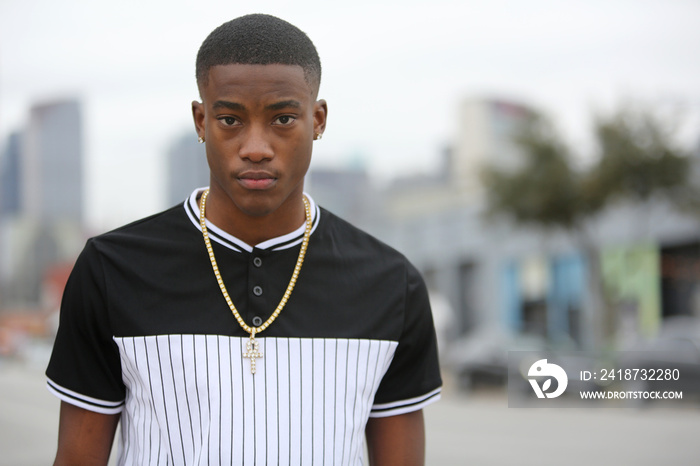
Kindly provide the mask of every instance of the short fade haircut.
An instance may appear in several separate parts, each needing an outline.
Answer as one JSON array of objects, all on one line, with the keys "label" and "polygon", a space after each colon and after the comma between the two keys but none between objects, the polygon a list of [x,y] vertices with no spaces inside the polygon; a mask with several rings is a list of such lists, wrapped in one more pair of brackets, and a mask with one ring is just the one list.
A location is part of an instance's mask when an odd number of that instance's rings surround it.
[{"label": "short fade haircut", "polygon": [[198,87],[207,86],[209,69],[218,65],[241,64],[263,65],[276,64],[301,66],[306,80],[314,93],[318,92],[321,76],[321,63],[315,46],[306,34],[295,26],[274,16],[262,14],[251,14],[236,18],[223,24],[212,31],[202,44],[196,57],[196,78]]}]

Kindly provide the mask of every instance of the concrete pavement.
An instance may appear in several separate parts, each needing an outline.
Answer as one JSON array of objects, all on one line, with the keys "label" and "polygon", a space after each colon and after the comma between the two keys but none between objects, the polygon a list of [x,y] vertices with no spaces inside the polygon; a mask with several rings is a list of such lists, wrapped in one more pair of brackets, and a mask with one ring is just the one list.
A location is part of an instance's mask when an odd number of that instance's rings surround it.
[{"label": "concrete pavement", "polygon": [[637,466],[665,464],[679,466],[700,465],[700,405],[684,404],[644,409],[617,408],[607,409],[515,409],[507,407],[507,400],[504,393],[481,393],[468,397],[449,392],[449,386],[445,398],[425,411],[428,443],[427,465],[455,465],[582,466],[591,464]]}]

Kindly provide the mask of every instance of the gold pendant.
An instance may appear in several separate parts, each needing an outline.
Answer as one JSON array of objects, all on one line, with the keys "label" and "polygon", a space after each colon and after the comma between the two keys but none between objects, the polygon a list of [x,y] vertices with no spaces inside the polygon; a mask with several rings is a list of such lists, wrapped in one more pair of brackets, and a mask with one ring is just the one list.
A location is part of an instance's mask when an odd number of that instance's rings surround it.
[{"label": "gold pendant", "polygon": [[253,331],[250,336],[249,340],[246,344],[246,352],[242,354],[244,358],[250,358],[251,362],[251,374],[256,374],[256,358],[263,358],[263,353],[259,351],[259,342],[255,340],[255,332]]}]

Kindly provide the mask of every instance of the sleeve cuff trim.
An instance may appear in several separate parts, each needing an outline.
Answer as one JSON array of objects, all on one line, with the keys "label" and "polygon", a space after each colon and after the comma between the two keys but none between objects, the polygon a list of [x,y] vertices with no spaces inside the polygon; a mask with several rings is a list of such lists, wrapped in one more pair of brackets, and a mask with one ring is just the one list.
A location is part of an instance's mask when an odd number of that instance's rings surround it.
[{"label": "sleeve cuff trim", "polygon": [[70,390],[59,385],[47,378],[47,387],[50,392],[60,399],[73,405],[92,411],[104,414],[116,414],[121,412],[124,406],[124,400],[115,402],[97,399]]},{"label": "sleeve cuff trim", "polygon": [[376,404],[373,406],[369,417],[385,417],[408,413],[419,410],[428,405],[439,400],[441,395],[441,387],[421,396],[395,402],[380,404]]}]

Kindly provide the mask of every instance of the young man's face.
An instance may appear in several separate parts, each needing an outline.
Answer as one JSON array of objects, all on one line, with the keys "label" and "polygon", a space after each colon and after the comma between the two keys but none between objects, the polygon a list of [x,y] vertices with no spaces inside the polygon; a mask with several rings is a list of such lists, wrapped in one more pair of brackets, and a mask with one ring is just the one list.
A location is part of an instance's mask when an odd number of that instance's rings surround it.
[{"label": "young man's face", "polygon": [[200,89],[202,103],[193,102],[193,113],[198,134],[206,139],[206,151],[211,173],[211,196],[228,203],[233,208],[248,216],[261,217],[275,213],[280,207],[301,205],[304,178],[310,163],[314,136],[324,131],[327,111],[325,101],[315,101],[315,92],[307,82],[302,67],[291,65],[249,65],[233,64],[216,66],[210,69],[207,84]]}]

